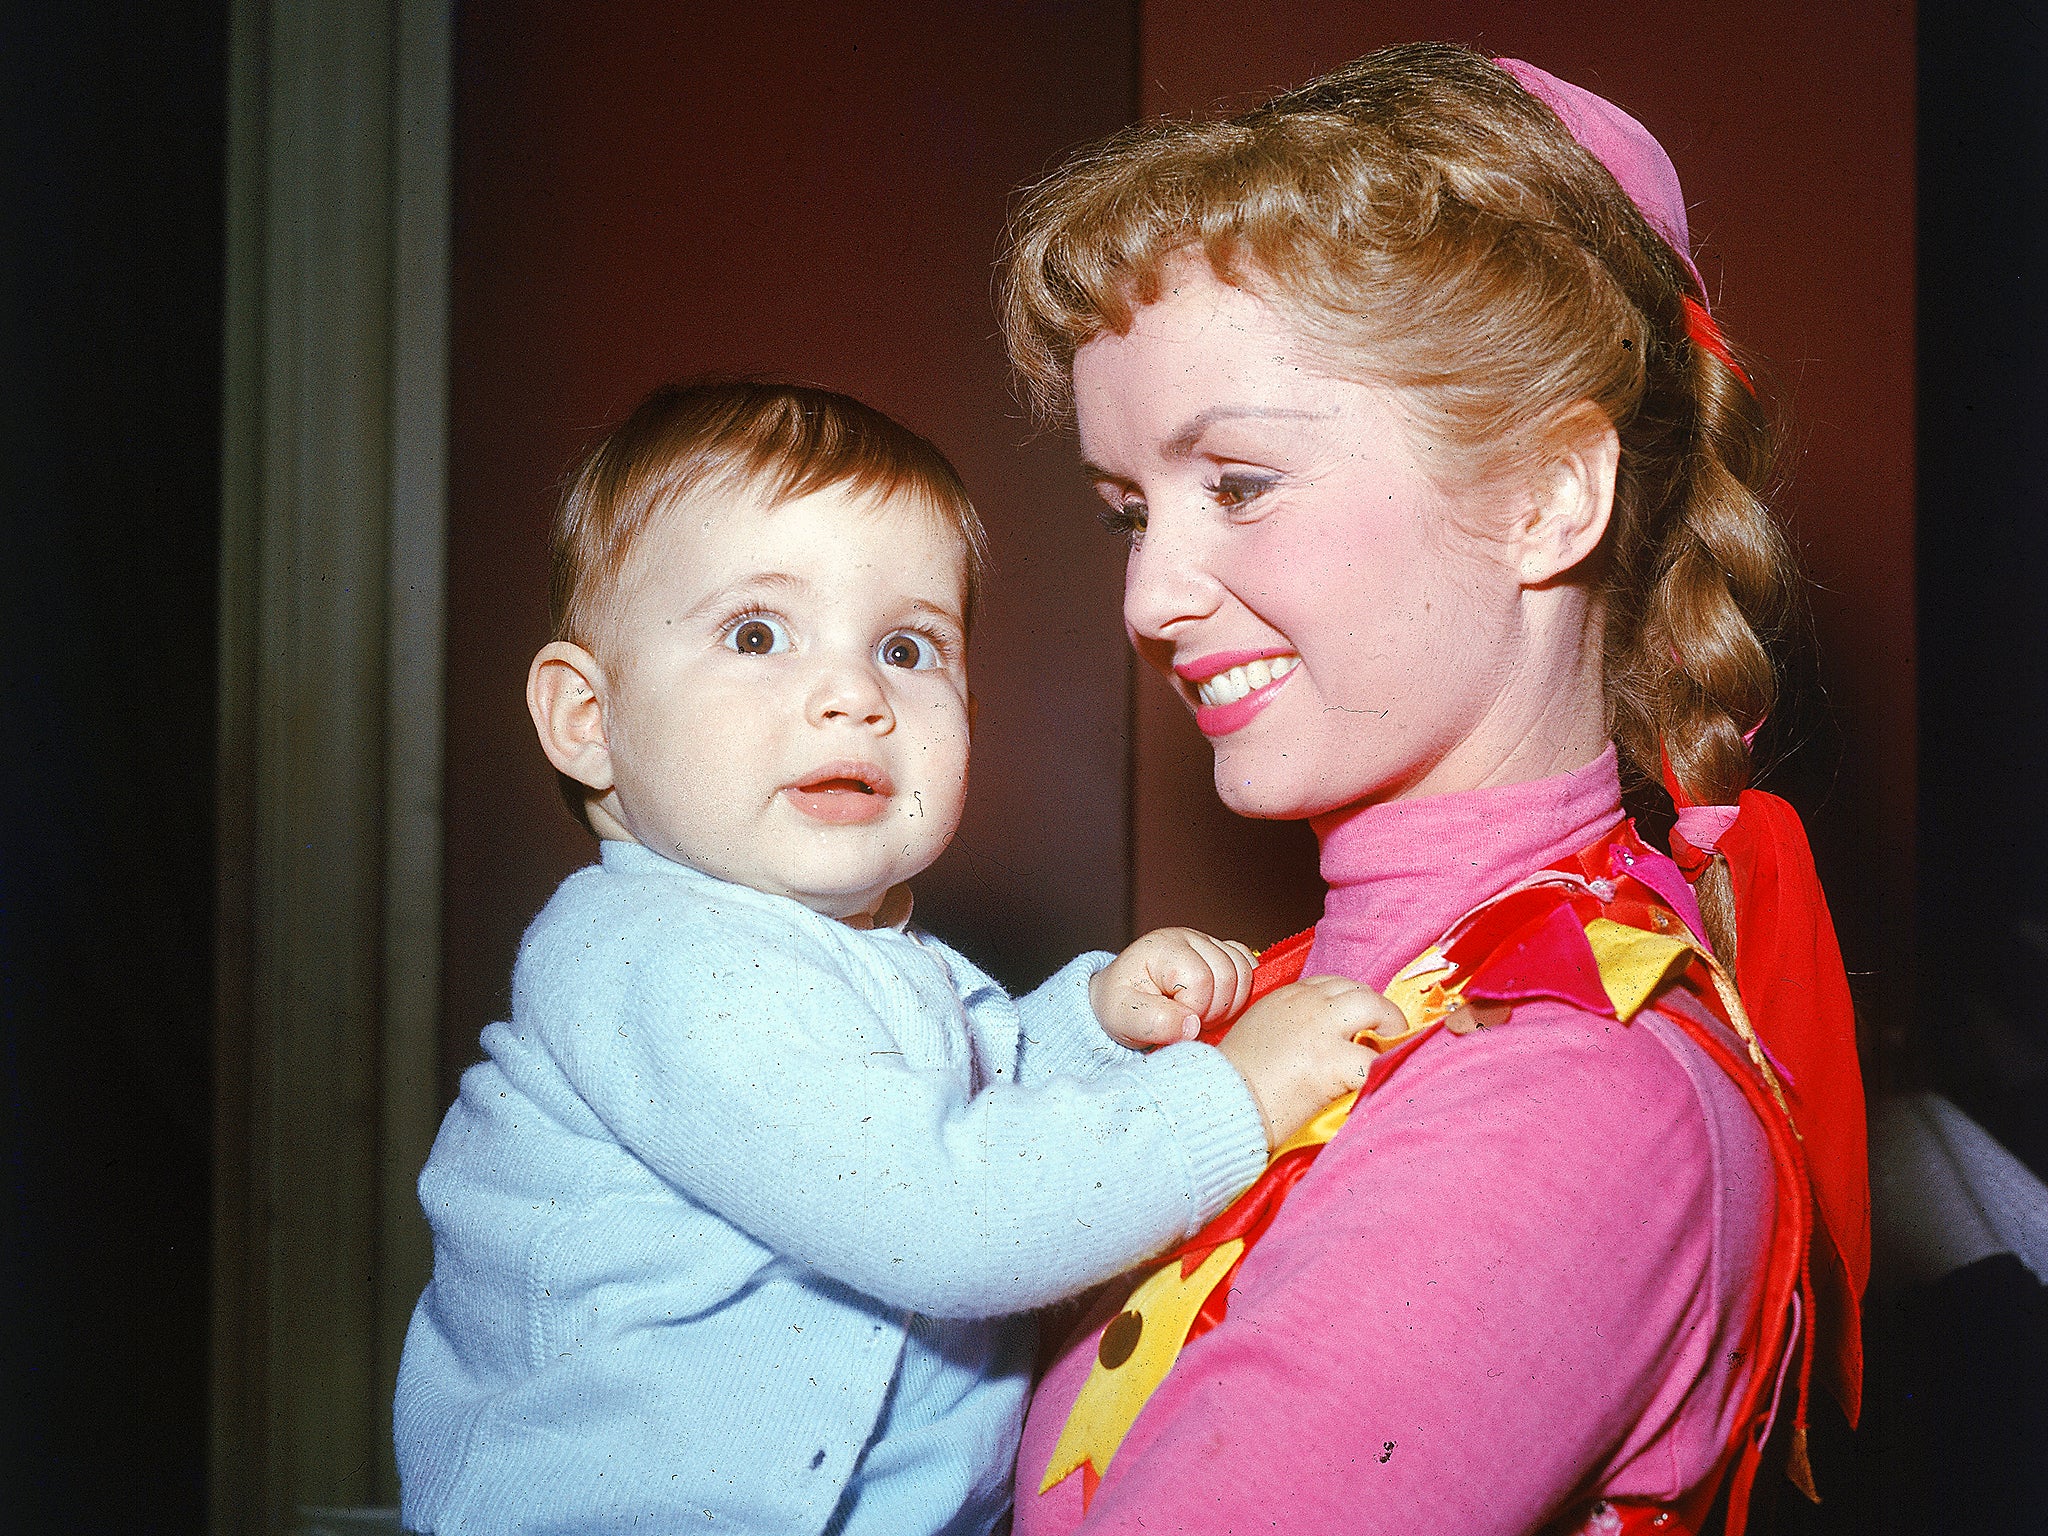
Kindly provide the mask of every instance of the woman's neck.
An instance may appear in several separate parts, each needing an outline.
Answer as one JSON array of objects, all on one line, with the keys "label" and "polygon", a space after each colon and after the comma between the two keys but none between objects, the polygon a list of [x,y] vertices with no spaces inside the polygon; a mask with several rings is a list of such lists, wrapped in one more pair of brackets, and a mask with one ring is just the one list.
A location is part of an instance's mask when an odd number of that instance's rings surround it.
[{"label": "woman's neck", "polygon": [[1613,826],[1622,816],[1616,755],[1612,746],[1584,767],[1550,777],[1495,787],[1348,807],[1315,819],[1327,900],[1303,974],[1343,974],[1381,990],[1392,976],[1472,908],[1530,873],[1582,847]]}]

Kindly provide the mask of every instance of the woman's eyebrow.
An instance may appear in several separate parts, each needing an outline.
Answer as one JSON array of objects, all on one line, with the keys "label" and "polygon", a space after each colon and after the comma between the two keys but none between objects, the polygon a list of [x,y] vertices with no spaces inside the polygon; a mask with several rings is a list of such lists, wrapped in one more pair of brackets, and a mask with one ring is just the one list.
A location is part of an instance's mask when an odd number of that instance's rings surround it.
[{"label": "woman's eyebrow", "polygon": [[[1248,419],[1289,420],[1325,420],[1339,413],[1334,410],[1316,411],[1281,407],[1217,405],[1204,409],[1179,427],[1161,444],[1161,456],[1170,459],[1183,459],[1190,457],[1204,435],[1211,427],[1225,421]],[[1083,474],[1093,481],[1128,482],[1129,477],[1083,458],[1080,465]]]},{"label": "woman's eyebrow", "polygon": [[1316,411],[1268,406],[1239,406],[1218,404],[1198,412],[1166,439],[1161,447],[1162,455],[1170,459],[1188,458],[1207,430],[1221,422],[1246,419],[1301,420],[1321,420],[1336,414],[1333,410]]}]

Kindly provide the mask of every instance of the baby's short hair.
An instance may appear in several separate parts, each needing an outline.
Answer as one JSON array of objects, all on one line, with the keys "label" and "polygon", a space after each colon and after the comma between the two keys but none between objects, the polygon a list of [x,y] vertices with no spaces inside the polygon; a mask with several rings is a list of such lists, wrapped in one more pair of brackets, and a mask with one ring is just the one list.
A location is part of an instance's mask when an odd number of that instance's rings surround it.
[{"label": "baby's short hair", "polygon": [[963,542],[965,621],[971,624],[987,559],[986,535],[958,472],[937,446],[890,417],[848,395],[813,386],[743,379],[708,379],[659,387],[585,456],[570,481],[550,531],[550,595],[553,636],[595,651],[632,548],[658,512],[679,501],[708,496],[745,496],[769,506],[837,487],[878,499],[908,496]]},{"label": "baby's short hair", "polygon": [[[633,547],[659,511],[704,496],[743,496],[771,506],[835,487],[880,499],[907,496],[962,541],[964,623],[971,627],[987,563],[987,537],[958,471],[934,444],[883,413],[847,395],[813,386],[742,379],[707,379],[658,387],[582,459],[557,509],[549,533],[552,637],[601,653],[605,623]],[[558,772],[561,795],[572,814],[588,828],[587,787]]]}]

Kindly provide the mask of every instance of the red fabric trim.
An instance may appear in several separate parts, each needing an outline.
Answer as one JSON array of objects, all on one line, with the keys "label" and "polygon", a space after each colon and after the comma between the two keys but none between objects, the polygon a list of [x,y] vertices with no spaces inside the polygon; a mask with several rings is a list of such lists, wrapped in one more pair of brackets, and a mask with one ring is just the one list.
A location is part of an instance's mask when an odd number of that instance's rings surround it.
[{"label": "red fabric trim", "polygon": [[1862,1367],[1859,1302],[1870,1272],[1870,1214],[1864,1092],[1856,1050],[1854,1010],[1834,928],[1802,825],[1793,807],[1777,796],[1751,789],[1741,796],[1739,815],[1717,845],[1729,868],[1738,920],[1737,984],[1759,1037],[1782,1072],[1788,1107],[1803,1139],[1823,1241],[1814,1246],[1815,1330],[1824,1376],[1853,1426],[1859,1416]]},{"label": "red fabric trim", "polygon": [[[1812,1230],[1812,1203],[1805,1159],[1792,1126],[1752,1067],[1717,1036],[1683,1013],[1667,1010],[1661,1015],[1677,1024],[1741,1089],[1767,1135],[1775,1176],[1772,1233],[1765,1264],[1764,1283],[1750,1333],[1753,1363],[1721,1469],[1679,1502],[1704,1508],[1724,1475],[1731,1479],[1725,1536],[1742,1536],[1785,1350],[1789,1347],[1793,1294],[1801,1293],[1807,1318],[1813,1317],[1812,1297],[1806,1282],[1807,1256]],[[1700,984],[1697,970],[1685,981],[1689,992],[1719,1018],[1723,1014],[1710,984]],[[1794,1403],[1795,1424],[1804,1426],[1804,1395]]]},{"label": "red fabric trim", "polygon": [[1687,295],[1682,297],[1686,335],[1692,343],[1716,358],[1736,376],[1753,398],[1756,394],[1756,388],[1750,376],[1736,359],[1720,325],[1697,299]]},{"label": "red fabric trim", "polygon": [[1609,1514],[1618,1524],[1603,1523],[1599,1528],[1616,1536],[1696,1536],[1697,1524],[1685,1519],[1670,1506],[1656,1503],[1602,1499],[1590,1505],[1576,1504],[1543,1528],[1539,1536],[1583,1536],[1592,1529],[1596,1514]]},{"label": "red fabric trim", "polygon": [[[1763,1047],[1780,1068],[1787,1104],[1804,1144],[1822,1241],[1813,1245],[1810,1286],[1816,1306],[1811,1313],[1809,1350],[1817,1350],[1824,1378],[1853,1427],[1860,1415],[1863,1367],[1859,1304],[1870,1273],[1870,1226],[1866,1109],[1856,1045],[1854,1008],[1832,919],[1797,811],[1779,797],[1753,788],[1742,793],[1736,816],[1712,850],[1701,850],[1673,832],[1672,856],[1695,883],[1719,853],[1729,867],[1737,930],[1736,985]],[[1660,745],[1666,787],[1681,810],[1692,806]]]}]

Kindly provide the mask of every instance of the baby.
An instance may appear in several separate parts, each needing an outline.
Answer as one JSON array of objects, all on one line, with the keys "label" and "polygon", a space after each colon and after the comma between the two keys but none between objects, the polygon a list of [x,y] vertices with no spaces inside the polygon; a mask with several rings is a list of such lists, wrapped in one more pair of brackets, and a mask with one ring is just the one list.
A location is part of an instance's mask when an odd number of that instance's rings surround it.
[{"label": "baby", "polygon": [[601,847],[601,862],[568,877],[526,934],[514,973],[511,1022],[490,1025],[419,1183],[437,1257],[407,1337],[394,1412],[406,1529],[416,1531],[981,1532],[1002,1521],[1035,1340],[1026,1311],[1074,1294],[1195,1231],[1259,1172],[1270,1149],[1331,1098],[1361,1082],[1372,1055],[1350,1037],[1381,1021],[1377,994],[1328,980],[1278,991],[1246,1011],[1222,1048],[1192,1042],[1198,1028],[1245,1008],[1249,953],[1184,929],[1149,935],[1116,958],[1086,954],[1018,1001],[953,951],[910,926],[907,886],[951,840],[963,808],[971,711],[964,661],[984,538],[957,474],[933,446],[865,405],[822,389],[717,382],[657,391],[586,460],[552,534],[554,639],[533,660],[527,698],[543,748]]}]

